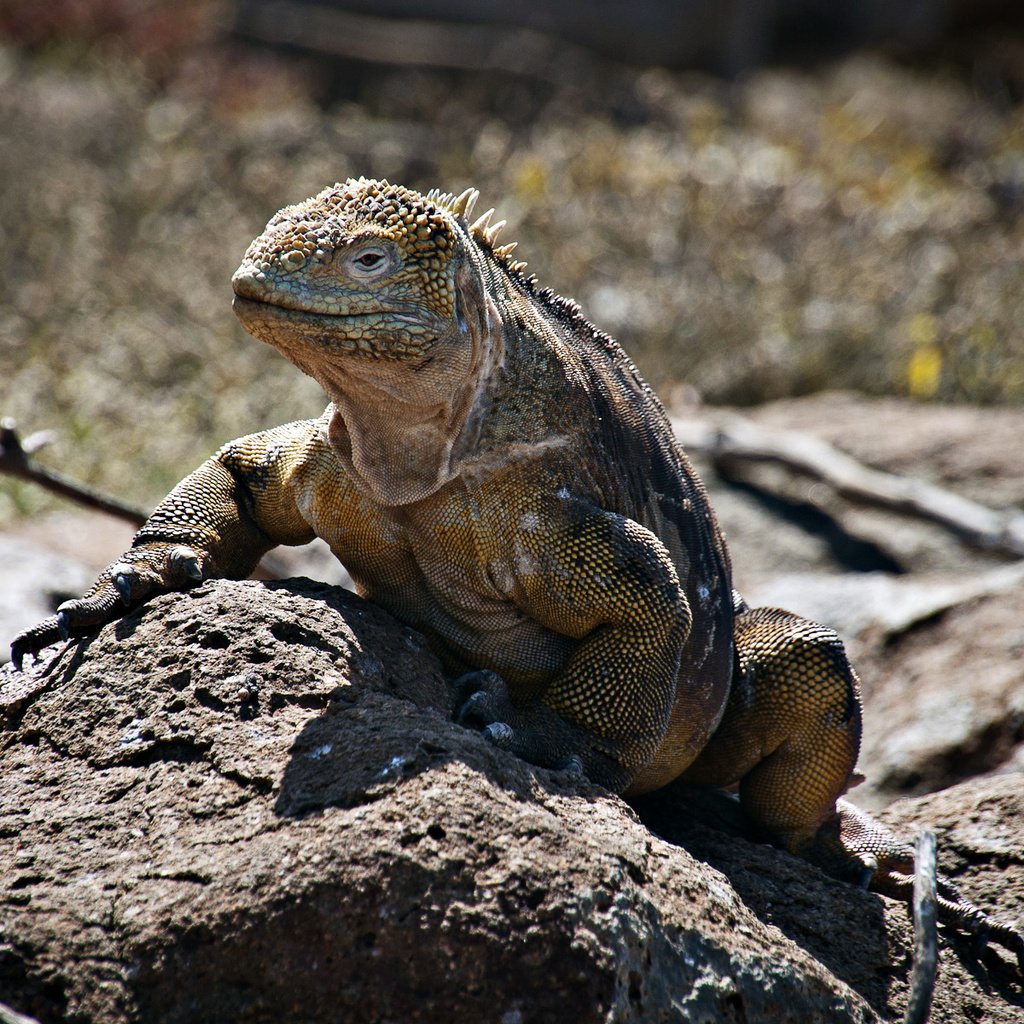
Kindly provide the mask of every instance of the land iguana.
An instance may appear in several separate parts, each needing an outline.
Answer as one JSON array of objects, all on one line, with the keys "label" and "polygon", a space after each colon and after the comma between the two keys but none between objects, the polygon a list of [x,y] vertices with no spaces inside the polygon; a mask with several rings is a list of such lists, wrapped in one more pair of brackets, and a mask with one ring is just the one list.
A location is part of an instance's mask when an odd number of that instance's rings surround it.
[{"label": "land iguana", "polygon": [[[662,407],[620,346],[586,320],[576,304],[540,287],[498,239],[491,211],[469,223],[477,192],[423,194],[383,181],[359,179],[335,185],[273,217],[233,277],[234,310],[245,327],[318,381],[332,402],[323,415],[231,441],[176,487],[87,594],[14,639],[14,662],[61,638],[83,636],[156,592],[183,589],[208,578],[245,578],[271,547],[323,538],[350,573],[359,592],[426,636],[464,692],[459,719],[534,765],[572,768],[616,792],[640,795],[679,777],[704,786],[737,787],[743,809],[776,843],[837,873],[906,899],[913,870],[913,850],[844,799],[858,755],[861,724],[859,681],[835,632],[779,609],[750,609],[733,593],[729,555],[704,488],[676,441]],[[940,879],[940,918],[1001,942],[1024,964],[1024,938],[1013,928],[990,920]]]}]

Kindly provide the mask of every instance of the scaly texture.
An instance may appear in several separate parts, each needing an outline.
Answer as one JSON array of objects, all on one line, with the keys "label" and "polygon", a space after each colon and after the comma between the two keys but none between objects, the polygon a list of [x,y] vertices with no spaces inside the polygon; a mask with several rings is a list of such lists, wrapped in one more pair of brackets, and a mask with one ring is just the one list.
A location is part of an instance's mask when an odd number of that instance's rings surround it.
[{"label": "scaly texture", "polygon": [[[244,577],[270,547],[324,537],[364,594],[425,635],[466,691],[460,718],[534,764],[575,767],[618,792],[643,793],[681,775],[712,786],[737,785],[750,816],[784,847],[837,869],[901,883],[906,848],[839,798],[850,782],[860,741],[859,685],[835,633],[780,611],[750,611],[733,595],[728,555],[704,490],[679,447],[657,400],[617,344],[586,321],[577,306],[527,279],[487,213],[470,224],[476,193],[423,195],[379,180],[341,183],[277,214],[249,248],[233,280],[236,313],[252,335],[274,346],[323,386],[332,403],[318,420],[294,423],[231,442],[177,487],[140,531],[130,552],[101,575],[92,591],[14,642],[16,660],[62,635],[79,635],[114,616],[117,606],[206,577]],[[973,927],[985,920],[947,886],[946,916]]]}]

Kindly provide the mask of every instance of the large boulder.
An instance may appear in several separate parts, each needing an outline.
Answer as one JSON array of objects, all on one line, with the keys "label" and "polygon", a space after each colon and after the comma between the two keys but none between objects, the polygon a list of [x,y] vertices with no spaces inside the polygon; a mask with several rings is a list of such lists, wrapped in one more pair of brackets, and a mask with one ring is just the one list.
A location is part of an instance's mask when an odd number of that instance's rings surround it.
[{"label": "large boulder", "polygon": [[[162,1022],[487,1021],[874,1021],[899,1016],[906,999],[911,933],[905,908],[835,881],[783,853],[696,821],[687,793],[672,788],[635,809],[597,788],[525,764],[451,722],[451,693],[438,664],[417,635],[351,594],[306,580],[209,584],[184,595],[168,595],[20,673],[8,667],[0,678],[3,737],[0,771],[0,1000],[48,1022]],[[913,825],[932,820],[957,832],[957,845],[943,863],[982,903],[1019,915],[1024,902],[1024,822],[1020,778],[1007,776],[892,814]],[[966,941],[944,949],[935,1020],[1020,1020],[1020,992],[1009,960],[992,949],[977,959]]]}]

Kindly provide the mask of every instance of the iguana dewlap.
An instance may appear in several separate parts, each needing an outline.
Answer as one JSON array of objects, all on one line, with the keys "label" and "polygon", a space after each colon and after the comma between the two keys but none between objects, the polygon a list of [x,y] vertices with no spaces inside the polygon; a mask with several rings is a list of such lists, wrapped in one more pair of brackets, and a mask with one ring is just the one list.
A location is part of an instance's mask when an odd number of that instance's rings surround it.
[{"label": "iguana dewlap", "polygon": [[[705,491],[678,445],[661,406],[617,343],[588,323],[576,305],[538,286],[497,240],[488,215],[469,223],[476,193],[423,195],[386,182],[361,179],[339,184],[277,214],[249,248],[233,280],[236,313],[248,331],[275,347],[320,383],[332,402],[321,418],[293,423],[230,442],[163,500],[124,556],[101,575],[91,591],[14,641],[15,661],[62,636],[83,634],[148,595],[211,577],[245,577],[271,547],[323,538],[347,568],[361,593],[424,634],[448,666],[472,684],[461,718],[539,766],[580,765],[590,778],[622,793],[648,791],[682,775],[709,786],[738,786],[743,807],[780,845],[841,871],[874,874],[875,885],[906,893],[912,852],[842,799],[859,752],[859,683],[834,632],[778,610],[750,610],[733,597],[728,554]],[[993,925],[943,882],[945,916],[968,927],[985,927],[1024,957],[1024,940],[1007,926]]]}]

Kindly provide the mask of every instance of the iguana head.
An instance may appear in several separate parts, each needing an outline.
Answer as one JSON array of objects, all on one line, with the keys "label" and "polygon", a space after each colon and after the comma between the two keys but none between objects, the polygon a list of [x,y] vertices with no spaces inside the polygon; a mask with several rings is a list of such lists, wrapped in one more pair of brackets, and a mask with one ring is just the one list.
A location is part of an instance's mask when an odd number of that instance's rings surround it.
[{"label": "iguana head", "polygon": [[[500,225],[489,226],[490,212],[471,225],[468,219],[478,193],[470,189],[458,197],[434,191],[425,195],[384,181],[360,179],[334,185],[308,200],[281,210],[251,245],[233,279],[235,313],[249,332],[274,346],[323,385],[339,413],[337,445],[380,498],[408,500],[436,489],[454,474],[452,459],[490,373],[503,356],[501,328],[490,283],[496,273],[518,274],[521,266],[508,259],[513,246],[493,247]],[[381,467],[382,460],[402,459],[397,447],[415,452],[405,467]],[[383,481],[404,472],[404,484]]]},{"label": "iguana head", "polygon": [[458,197],[433,191],[425,195],[384,181],[350,179],[277,213],[250,246],[232,280],[237,315],[251,333],[281,349],[288,357],[303,357],[318,362],[348,355],[369,360],[418,364],[436,353],[437,345],[471,331],[470,318],[480,300],[481,282],[472,280],[474,255],[517,274],[524,265],[507,259],[516,244],[494,248],[495,237],[505,222],[490,225],[491,210],[472,224],[467,223],[478,193],[471,188]]}]

